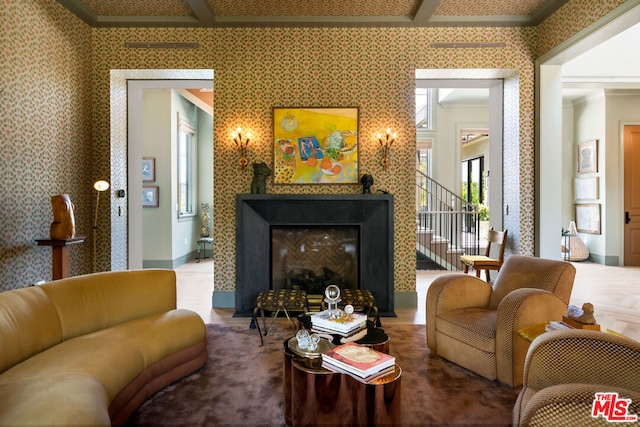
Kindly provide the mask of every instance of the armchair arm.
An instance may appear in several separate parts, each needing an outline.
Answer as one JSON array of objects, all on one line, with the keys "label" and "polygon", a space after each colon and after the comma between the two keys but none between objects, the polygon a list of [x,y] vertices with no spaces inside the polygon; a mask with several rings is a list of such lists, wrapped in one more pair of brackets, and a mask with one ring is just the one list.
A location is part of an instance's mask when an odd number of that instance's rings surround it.
[{"label": "armchair arm", "polygon": [[619,387],[577,383],[557,385],[546,388],[536,393],[526,402],[524,407],[520,408],[520,412],[516,412],[518,406],[514,407],[513,426],[544,425],[589,425],[593,423],[592,413],[594,400],[596,393],[611,392],[618,393],[620,399],[631,399],[631,404],[627,409],[629,414],[637,414],[640,407],[640,393]]},{"label": "armchair arm", "polygon": [[525,359],[529,344],[518,333],[519,329],[541,322],[553,320],[561,320],[563,315],[567,313],[567,304],[558,296],[548,291],[532,288],[521,288],[508,293],[499,304],[497,312],[496,337],[496,360],[498,381],[516,387],[522,383]]},{"label": "armchair arm", "polygon": [[597,384],[620,387],[640,392],[640,343],[627,338],[596,331],[573,329],[544,333],[533,341],[526,358],[524,376],[524,386],[537,390],[559,384],[576,383]]},{"label": "armchair arm", "polygon": [[429,348],[435,351],[435,319],[437,315],[443,312],[469,307],[480,307],[487,306],[491,295],[492,289],[488,283],[477,278],[466,274],[453,273],[437,277],[429,287],[426,296],[426,313],[427,343]]}]

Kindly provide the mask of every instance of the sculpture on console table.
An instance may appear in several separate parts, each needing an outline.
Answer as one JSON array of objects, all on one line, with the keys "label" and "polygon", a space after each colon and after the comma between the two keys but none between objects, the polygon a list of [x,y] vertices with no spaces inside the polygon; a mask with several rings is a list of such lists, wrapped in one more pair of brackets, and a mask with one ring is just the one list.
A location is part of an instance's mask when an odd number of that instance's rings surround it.
[{"label": "sculpture on console table", "polygon": [[251,185],[251,194],[266,194],[266,181],[267,177],[271,176],[272,171],[266,164],[264,161],[259,163],[253,163],[253,171],[254,169],[253,179]]},{"label": "sculpture on console table", "polygon": [[363,189],[362,194],[371,194],[371,187],[374,183],[374,178],[371,176],[373,175],[365,174],[361,177],[361,184],[363,185]]},{"label": "sculpture on console table", "polygon": [[54,219],[54,220],[50,228],[50,235],[51,239],[59,239],[61,240],[73,238],[75,235],[75,223],[73,210],[74,206],[67,194],[51,196],[51,201]]}]

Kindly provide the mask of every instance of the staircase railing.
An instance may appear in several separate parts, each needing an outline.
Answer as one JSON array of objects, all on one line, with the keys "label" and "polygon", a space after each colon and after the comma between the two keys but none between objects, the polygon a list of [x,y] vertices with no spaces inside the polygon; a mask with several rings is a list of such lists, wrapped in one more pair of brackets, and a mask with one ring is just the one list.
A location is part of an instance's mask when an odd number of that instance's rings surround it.
[{"label": "staircase railing", "polygon": [[463,254],[478,254],[480,250],[479,215],[478,206],[470,203],[455,194],[420,171],[416,169],[416,180],[417,192],[416,196],[417,234],[417,251],[432,260],[443,268],[449,270],[458,270],[462,269],[459,257]]}]

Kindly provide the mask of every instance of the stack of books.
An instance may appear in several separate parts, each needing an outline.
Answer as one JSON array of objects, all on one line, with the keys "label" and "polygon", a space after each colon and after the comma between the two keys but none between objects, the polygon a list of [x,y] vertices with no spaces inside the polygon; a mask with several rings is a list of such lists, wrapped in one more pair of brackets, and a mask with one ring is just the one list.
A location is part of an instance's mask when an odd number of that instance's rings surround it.
[{"label": "stack of books", "polygon": [[342,335],[344,337],[349,337],[361,333],[361,331],[366,330],[367,315],[360,313],[353,313],[349,315],[343,312],[341,318],[334,318],[328,309],[311,315],[312,330],[321,333],[325,333]]},{"label": "stack of books", "polygon": [[344,344],[334,347],[322,353],[321,357],[323,362],[322,366],[330,371],[347,374],[363,382],[370,382],[395,371],[395,357],[353,342],[349,342]]},{"label": "stack of books", "polygon": [[552,321],[547,325],[545,326],[545,330],[548,331],[561,330],[572,329],[572,326],[569,325],[563,322],[556,321]]}]

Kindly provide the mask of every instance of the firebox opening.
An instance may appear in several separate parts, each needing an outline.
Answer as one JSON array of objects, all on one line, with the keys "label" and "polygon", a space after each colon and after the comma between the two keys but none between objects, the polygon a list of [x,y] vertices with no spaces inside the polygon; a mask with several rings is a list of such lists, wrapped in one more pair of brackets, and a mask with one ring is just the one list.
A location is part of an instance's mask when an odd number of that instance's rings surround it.
[{"label": "firebox opening", "polygon": [[331,226],[271,227],[271,289],[298,289],[307,291],[310,310],[319,310],[326,287],[331,284],[337,285],[342,289],[359,289],[359,226]]}]

